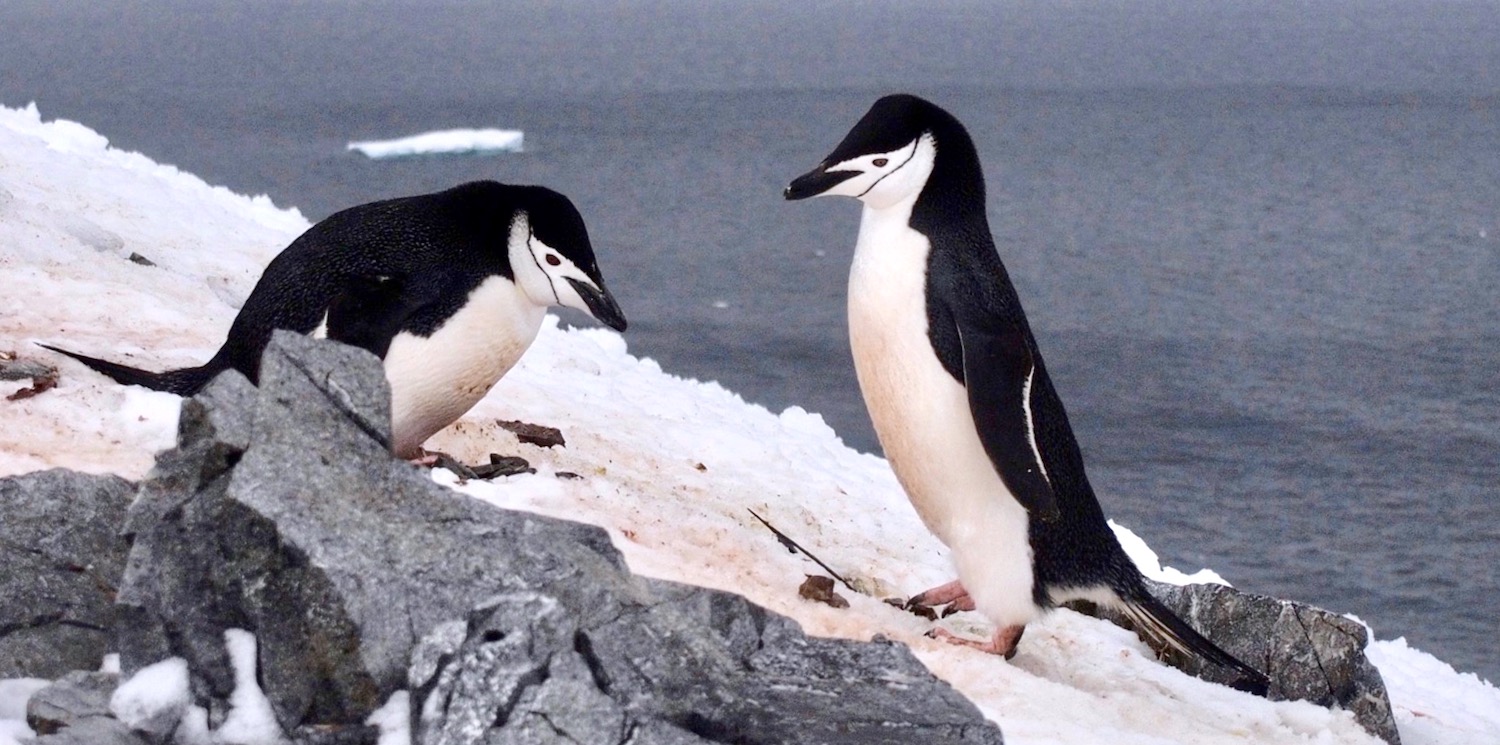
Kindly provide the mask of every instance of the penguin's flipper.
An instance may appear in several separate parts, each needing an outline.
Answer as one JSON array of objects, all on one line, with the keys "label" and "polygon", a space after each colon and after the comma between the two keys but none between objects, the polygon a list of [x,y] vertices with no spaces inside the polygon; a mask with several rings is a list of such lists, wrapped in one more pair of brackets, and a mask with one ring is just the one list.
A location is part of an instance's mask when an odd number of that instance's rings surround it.
[{"label": "penguin's flipper", "polygon": [[326,338],[364,349],[383,359],[394,336],[398,333],[414,310],[426,301],[422,298],[413,296],[410,284],[405,277],[392,275],[362,274],[346,278],[338,292],[330,302],[326,317]]},{"label": "penguin's flipper", "polygon": [[195,395],[212,375],[202,367],[155,372],[143,370],[84,355],[44,344],[38,343],[41,347],[77,360],[92,369],[124,385],[138,385],[154,390],[185,396]]},{"label": "penguin's flipper", "polygon": [[1059,515],[1057,500],[1045,468],[1035,434],[1031,397],[1035,364],[1022,330],[1010,324],[992,324],[984,327],[959,323],[959,332],[963,361],[964,380],[971,413],[986,453],[1008,489],[1027,511],[1045,520],[1056,519]]},{"label": "penguin's flipper", "polygon": [[1236,671],[1241,677],[1230,686],[1261,697],[1265,697],[1271,683],[1266,675],[1220,648],[1189,625],[1147,591],[1143,586],[1136,591],[1116,594],[1121,597],[1120,609],[1140,628],[1163,643],[1185,654],[1195,655],[1216,665]]}]

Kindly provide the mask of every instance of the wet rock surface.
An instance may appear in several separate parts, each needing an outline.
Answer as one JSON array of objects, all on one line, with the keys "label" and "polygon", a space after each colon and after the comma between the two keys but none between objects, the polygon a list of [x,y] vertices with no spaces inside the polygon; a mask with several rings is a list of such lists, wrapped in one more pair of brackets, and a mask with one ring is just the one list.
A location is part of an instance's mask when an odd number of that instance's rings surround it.
[{"label": "wet rock surface", "polygon": [[0,666],[0,678],[31,677],[54,679],[72,670],[97,668],[108,647],[115,594],[125,563],[127,543],[117,535],[136,485],[115,476],[97,476],[55,469],[0,480],[0,568]]}]

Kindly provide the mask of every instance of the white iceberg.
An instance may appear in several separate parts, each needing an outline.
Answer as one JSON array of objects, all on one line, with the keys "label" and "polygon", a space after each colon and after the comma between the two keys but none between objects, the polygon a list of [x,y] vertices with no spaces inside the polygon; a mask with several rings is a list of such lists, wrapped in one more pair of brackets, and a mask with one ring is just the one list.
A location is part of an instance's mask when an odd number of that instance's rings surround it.
[{"label": "white iceberg", "polygon": [[522,152],[524,135],[521,130],[498,129],[451,129],[424,133],[399,139],[349,142],[346,150],[357,150],[372,159],[383,159],[427,155],[482,154],[505,152]]}]

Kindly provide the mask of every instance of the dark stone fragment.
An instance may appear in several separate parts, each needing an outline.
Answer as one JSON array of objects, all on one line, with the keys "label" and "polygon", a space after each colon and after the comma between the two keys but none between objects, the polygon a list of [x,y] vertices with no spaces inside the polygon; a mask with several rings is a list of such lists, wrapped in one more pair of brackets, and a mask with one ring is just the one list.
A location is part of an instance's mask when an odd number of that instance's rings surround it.
[{"label": "dark stone fragment", "polygon": [[849,602],[834,591],[834,579],[828,577],[812,575],[806,575],[806,580],[800,585],[798,590],[800,597],[829,605],[835,608],[849,608]]},{"label": "dark stone fragment", "polygon": [[157,266],[156,263],[136,252],[132,252],[128,257],[128,260],[134,263],[145,266]]},{"label": "dark stone fragment", "polygon": [[108,647],[115,595],[124,566],[127,544],[118,534],[136,486],[116,476],[97,476],[55,469],[0,480],[0,582],[0,678],[27,677],[55,679],[73,670],[97,668]]},{"label": "dark stone fragment", "polygon": [[503,456],[491,453],[488,464],[471,467],[476,478],[485,479],[492,479],[497,477],[515,475],[523,473],[537,473],[525,458],[517,456]]},{"label": "dark stone fragment", "polygon": [[938,615],[933,607],[914,603],[900,598],[890,598],[883,601],[887,604],[907,611],[912,614],[930,621],[934,621],[938,619]]},{"label": "dark stone fragment", "polygon": [[544,447],[565,446],[565,440],[560,430],[556,428],[517,421],[509,421],[497,420],[497,424],[501,427],[516,434],[519,441],[523,443]]},{"label": "dark stone fragment", "polygon": [[480,478],[473,469],[449,455],[445,453],[432,453],[435,459],[432,464],[432,468],[442,468],[451,472],[458,476],[460,480],[470,480]]}]

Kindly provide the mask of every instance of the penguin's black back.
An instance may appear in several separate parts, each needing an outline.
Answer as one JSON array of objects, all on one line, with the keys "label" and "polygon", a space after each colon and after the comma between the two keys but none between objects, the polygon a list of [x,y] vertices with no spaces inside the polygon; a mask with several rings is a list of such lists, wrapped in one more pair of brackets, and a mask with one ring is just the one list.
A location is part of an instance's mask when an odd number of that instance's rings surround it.
[{"label": "penguin's black back", "polygon": [[996,249],[987,219],[983,177],[976,149],[962,124],[944,110],[917,98],[897,96],[882,100],[920,117],[936,143],[933,170],[913,206],[908,225],[928,238],[930,245],[926,288],[929,339],[943,367],[962,384],[965,380],[959,324],[1012,324],[1022,335],[1033,362],[1030,398],[1033,435],[1056,499],[1057,515],[1045,518],[1035,511],[1028,513],[1028,535],[1033,554],[1033,601],[1042,608],[1054,606],[1050,590],[1108,588],[1122,600],[1127,613],[1165,642],[1235,670],[1242,676],[1237,687],[1263,695],[1269,683],[1265,675],[1220,649],[1161,604],[1147,590],[1139,570],[1120,545],[1106,519],[1086,475],[1081,452],[1063,404],[1053,384],[1014,287]]},{"label": "penguin's black back", "polygon": [[1115,539],[1085,473],[1082,456],[1061,399],[1053,385],[1015,289],[995,247],[986,212],[984,180],[976,148],[962,124],[943,109],[914,97],[896,102],[920,115],[923,130],[930,132],[937,149],[932,172],[912,208],[909,226],[927,237],[930,244],[926,295],[929,339],[942,365],[958,381],[964,384],[963,353],[955,313],[974,312],[971,322],[1011,324],[1021,332],[1034,363],[1031,398],[1035,439],[1057,499],[1059,515],[1046,521],[1033,514],[1028,518],[1035,563],[1033,593],[1040,607],[1051,607],[1046,589],[1103,585],[1116,587],[1139,582],[1139,572]]},{"label": "penguin's black back", "polygon": [[224,369],[238,369],[253,382],[258,381],[259,358],[274,329],[311,332],[329,312],[329,336],[382,354],[396,332],[404,329],[426,336],[460,308],[470,292],[491,274],[513,279],[507,248],[510,226],[521,191],[537,188],[510,186],[483,180],[435,193],[363,204],[334,213],[299,236],[268,265],[234,321],[223,346],[205,366],[206,380]]}]

